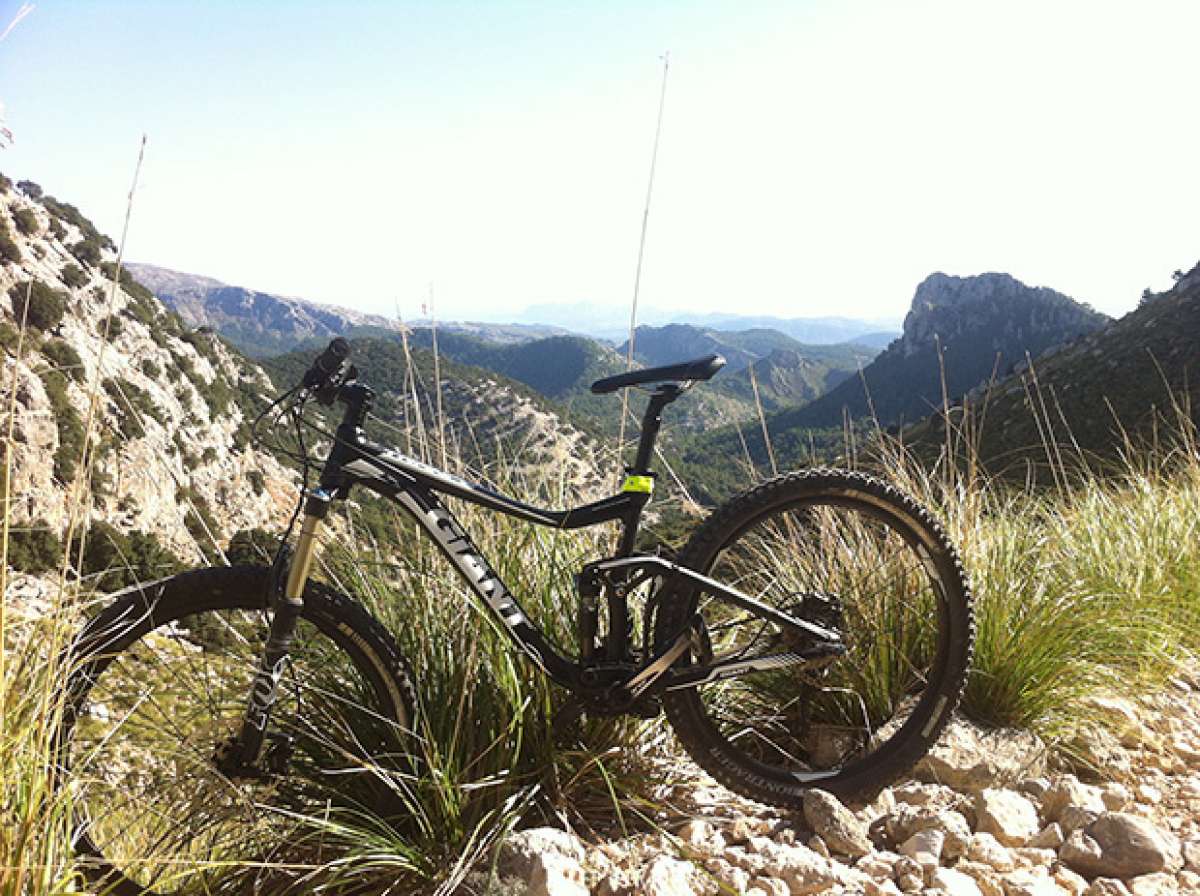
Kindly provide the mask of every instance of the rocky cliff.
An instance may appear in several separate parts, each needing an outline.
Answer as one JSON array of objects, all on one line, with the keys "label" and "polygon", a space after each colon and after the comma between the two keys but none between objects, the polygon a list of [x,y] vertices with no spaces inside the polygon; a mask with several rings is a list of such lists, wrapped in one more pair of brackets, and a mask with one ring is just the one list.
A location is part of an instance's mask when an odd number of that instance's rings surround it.
[{"label": "rocky cliff", "polygon": [[1004,376],[1028,355],[1032,357],[1104,327],[1109,318],[1070,298],[1045,287],[1030,287],[1004,273],[988,273],[962,278],[935,272],[918,285],[900,337],[862,371],[816,401],[771,423],[772,432],[794,427],[839,427],[846,416],[853,418],[875,417],[884,424],[919,420],[943,404],[943,393],[952,400],[991,378]]},{"label": "rocky cliff", "polygon": [[[972,415],[973,449],[995,471],[1010,471],[1022,478],[1045,474],[1051,456],[1055,465],[1112,460],[1124,452],[1151,444],[1170,445],[1184,427],[1200,425],[1200,354],[1200,263],[1186,273],[1178,272],[1172,290],[1146,297],[1138,308],[1101,330],[1017,365],[1016,371],[990,388],[977,387],[968,406],[953,407],[951,417],[957,426],[964,413]],[[939,414],[906,431],[905,437],[911,444],[938,446],[944,443],[944,417]]]},{"label": "rocky cliff", "polygon": [[3,345],[4,410],[12,408],[11,471],[8,486],[10,525],[19,530],[30,526],[60,537],[75,507],[79,521],[101,520],[120,531],[149,533],[185,561],[196,561],[239,529],[273,525],[281,519],[295,495],[292,475],[273,459],[250,448],[247,412],[271,386],[265,374],[211,335],[191,331],[125,272],[118,273],[114,245],[72,206],[49,197],[32,184],[0,184],[0,341]]}]

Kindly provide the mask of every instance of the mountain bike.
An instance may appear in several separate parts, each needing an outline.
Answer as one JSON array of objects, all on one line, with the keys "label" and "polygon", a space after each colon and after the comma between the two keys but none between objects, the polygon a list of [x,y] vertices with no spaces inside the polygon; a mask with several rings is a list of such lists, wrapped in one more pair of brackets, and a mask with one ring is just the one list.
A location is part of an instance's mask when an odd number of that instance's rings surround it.
[{"label": "mountain bike", "polygon": [[[349,344],[336,338],[272,408],[298,426],[308,401],[344,408],[314,489],[304,489],[287,534],[304,513],[294,547],[286,534],[272,565],[200,569],[129,589],[90,621],[75,642],[76,664],[59,741],[62,775],[75,786],[80,822],[75,844],[91,872],[118,893],[177,892],[210,886],[181,870],[195,865],[311,859],[313,846],[298,831],[308,818],[329,816],[339,806],[370,805],[382,768],[418,768],[418,676],[401,655],[391,634],[357,600],[311,578],[318,535],[333,506],[362,486],[403,507],[459,573],[483,610],[528,661],[573,695],[565,714],[666,716],[684,750],[719,783],[752,799],[785,808],[799,806],[807,789],[818,787],[846,797],[870,795],[905,771],[935,742],[962,696],[975,629],[970,592],[956,551],[929,512],[891,486],[860,473],[815,469],[781,475],[756,485],[710,513],[679,552],[638,550],[639,527],[654,490],[653,452],[665,408],[725,365],[719,355],[618,374],[592,384],[595,394],[636,387],[648,394],[636,455],[616,494],[571,509],[543,509],[432,466],[369,438],[364,427],[376,395],[348,362]],[[580,565],[571,584],[578,606],[574,656],[557,650],[442,500],[447,496],[539,526],[569,530],[616,523],[620,538],[614,553]]]}]

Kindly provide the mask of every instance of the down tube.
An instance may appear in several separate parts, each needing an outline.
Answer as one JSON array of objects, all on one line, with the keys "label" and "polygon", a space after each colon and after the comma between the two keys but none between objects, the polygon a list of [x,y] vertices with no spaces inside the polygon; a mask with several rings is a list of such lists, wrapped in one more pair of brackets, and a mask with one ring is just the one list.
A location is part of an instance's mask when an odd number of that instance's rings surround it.
[{"label": "down tube", "polygon": [[514,597],[447,508],[430,493],[401,490],[392,497],[408,510],[433,539],[471,587],[500,621],[518,647],[556,682],[572,688],[578,681],[578,666],[561,655],[550,645],[541,632],[529,619]]}]

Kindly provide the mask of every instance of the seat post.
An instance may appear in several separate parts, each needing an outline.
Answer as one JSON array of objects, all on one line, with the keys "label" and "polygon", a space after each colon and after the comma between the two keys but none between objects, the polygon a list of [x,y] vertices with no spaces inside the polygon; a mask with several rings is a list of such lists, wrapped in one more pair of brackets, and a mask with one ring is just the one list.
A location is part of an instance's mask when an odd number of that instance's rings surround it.
[{"label": "seat post", "polygon": [[661,426],[662,409],[682,393],[682,389],[677,383],[664,383],[657,388],[652,393],[643,418],[639,443],[634,463],[630,472],[636,475],[644,475],[650,472],[649,465],[657,436]]}]

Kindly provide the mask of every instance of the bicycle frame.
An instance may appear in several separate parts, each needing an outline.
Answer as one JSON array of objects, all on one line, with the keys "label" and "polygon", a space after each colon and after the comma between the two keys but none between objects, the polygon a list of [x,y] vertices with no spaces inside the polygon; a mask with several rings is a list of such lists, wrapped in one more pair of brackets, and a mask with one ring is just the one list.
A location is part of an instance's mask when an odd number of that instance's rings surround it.
[{"label": "bicycle frame", "polygon": [[[302,529],[290,561],[288,578],[276,611],[239,740],[241,760],[257,757],[296,619],[303,604],[302,595],[311,568],[320,526],[334,500],[345,499],[354,486],[363,486],[401,505],[435,542],[516,645],[555,682],[571,690],[595,693],[622,689],[627,703],[649,690],[689,687],[751,671],[801,664],[843,650],[838,633],[780,611],[708,577],[654,555],[634,554],[640,516],[650,497],[654,474],[647,467],[661,420],[661,411],[683,390],[670,384],[651,393],[634,465],[627,469],[622,492],[576,508],[553,510],[535,507],[437,468],[367,438],[362,426],[375,394],[366,385],[350,383],[341,387],[337,398],[348,406],[316,488],[306,498]],[[618,520],[624,526],[615,556],[589,563],[579,575],[581,601],[600,597],[599,579],[620,584],[604,589],[609,612],[605,656],[597,663],[582,649],[578,662],[559,653],[532,620],[448,508],[437,497],[442,493],[531,523],[563,529],[578,529]],[[630,590],[655,577],[676,580],[748,610],[756,616],[806,640],[808,646],[751,658],[740,657],[679,670],[669,668],[688,648],[688,630],[682,631],[656,655],[632,664],[627,597]],[[593,630],[581,632],[581,646],[594,639],[595,603],[591,604]],[[612,675],[584,678],[606,664]]]}]

